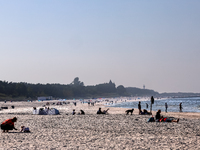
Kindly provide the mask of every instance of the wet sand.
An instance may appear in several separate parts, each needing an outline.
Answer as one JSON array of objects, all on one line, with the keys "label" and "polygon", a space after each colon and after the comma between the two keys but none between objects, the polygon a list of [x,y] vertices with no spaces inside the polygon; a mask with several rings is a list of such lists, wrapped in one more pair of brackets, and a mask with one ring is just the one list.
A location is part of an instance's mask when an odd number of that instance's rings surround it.
[{"label": "wet sand", "polygon": [[[47,102],[8,102],[6,103],[0,102],[0,106],[8,106],[9,110],[0,110],[0,122],[2,122],[6,119],[16,116],[18,120],[15,124],[17,131],[13,130],[8,133],[0,133],[0,149],[27,149],[79,149],[156,149],[192,149],[190,150],[199,149],[200,135],[200,113],[160,113],[164,116],[175,117],[175,119],[180,118],[179,123],[147,122],[147,121],[150,116],[146,115],[138,115],[138,110],[135,108],[133,115],[125,115],[125,108],[119,108],[109,107],[108,115],[97,115],[96,113],[99,107],[100,107],[104,110],[108,108],[100,103],[94,105],[96,106],[88,106],[88,104],[82,104],[78,102],[76,107],[72,104],[66,105],[50,105],[49,108],[56,108],[60,111],[60,115],[32,115],[32,107],[42,107]],[[19,132],[21,124],[30,128],[31,133],[21,133]],[[86,115],[72,115],[71,113],[74,108],[78,113],[81,108],[85,111]],[[14,104],[15,109],[9,108]],[[155,112],[152,113],[155,117]]]}]

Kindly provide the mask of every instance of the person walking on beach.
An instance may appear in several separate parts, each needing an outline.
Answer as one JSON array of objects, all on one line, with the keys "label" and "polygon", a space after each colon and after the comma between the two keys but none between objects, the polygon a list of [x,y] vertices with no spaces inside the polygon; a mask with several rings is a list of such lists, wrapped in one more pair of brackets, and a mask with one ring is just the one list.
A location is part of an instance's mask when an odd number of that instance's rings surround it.
[{"label": "person walking on beach", "polygon": [[167,103],[165,103],[165,111],[167,114],[167,110],[168,106]]},{"label": "person walking on beach", "polygon": [[18,121],[17,120],[17,119],[15,116],[14,118],[5,120],[1,125],[1,130],[2,128],[3,132],[8,132],[9,130],[13,130],[13,129],[17,130],[14,126],[14,122]]},{"label": "person walking on beach", "polygon": [[181,113],[183,108],[182,107],[182,103],[180,103],[179,106],[179,110]]},{"label": "person walking on beach", "polygon": [[138,105],[139,115],[141,114],[141,104],[140,100]]},{"label": "person walking on beach", "polygon": [[148,104],[146,102],[146,109],[148,109]]}]

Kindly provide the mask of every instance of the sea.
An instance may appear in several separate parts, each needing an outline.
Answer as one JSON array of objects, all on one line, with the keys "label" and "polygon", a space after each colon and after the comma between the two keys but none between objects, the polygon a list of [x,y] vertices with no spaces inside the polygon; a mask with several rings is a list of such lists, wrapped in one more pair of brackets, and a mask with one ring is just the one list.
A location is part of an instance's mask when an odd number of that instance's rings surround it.
[{"label": "sea", "polygon": [[[167,112],[179,112],[179,104],[182,103],[182,112],[200,112],[200,97],[191,97],[187,98],[175,98],[157,99],[155,100],[153,106],[152,104],[152,109],[153,111],[157,111],[159,109],[164,112],[165,110],[165,103],[167,103],[168,107]],[[109,105],[109,107],[113,107],[130,108],[138,108],[138,101],[140,101],[140,99],[137,99],[137,100],[129,102],[127,99],[126,101],[119,103],[114,103]],[[149,111],[150,109],[150,103],[151,105],[150,98],[149,100],[143,101],[141,101],[141,106],[142,110],[145,109]],[[146,107],[146,103],[148,104],[148,108]]]}]

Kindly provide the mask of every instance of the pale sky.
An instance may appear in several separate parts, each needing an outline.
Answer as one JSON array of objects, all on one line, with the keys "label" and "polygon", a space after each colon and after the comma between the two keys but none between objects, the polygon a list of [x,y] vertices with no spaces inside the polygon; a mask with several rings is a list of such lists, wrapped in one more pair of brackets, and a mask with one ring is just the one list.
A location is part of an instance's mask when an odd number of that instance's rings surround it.
[{"label": "pale sky", "polygon": [[126,87],[135,87],[142,88],[144,84],[147,89],[152,89],[159,92],[200,92],[200,0],[190,0],[125,0],[36,0],[32,1],[24,0],[0,0],[0,65],[1,71],[0,76],[0,80],[9,82],[48,83],[70,84],[76,76],[86,85],[94,85],[107,82],[111,79],[116,85],[123,85]]}]

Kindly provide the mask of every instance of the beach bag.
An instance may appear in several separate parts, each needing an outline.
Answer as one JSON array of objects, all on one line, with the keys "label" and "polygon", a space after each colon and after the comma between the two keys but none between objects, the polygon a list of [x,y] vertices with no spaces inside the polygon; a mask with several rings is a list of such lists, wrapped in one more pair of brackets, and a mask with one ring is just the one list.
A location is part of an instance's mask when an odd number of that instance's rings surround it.
[{"label": "beach bag", "polygon": [[154,117],[150,117],[147,122],[154,122],[154,120],[155,122]]}]

